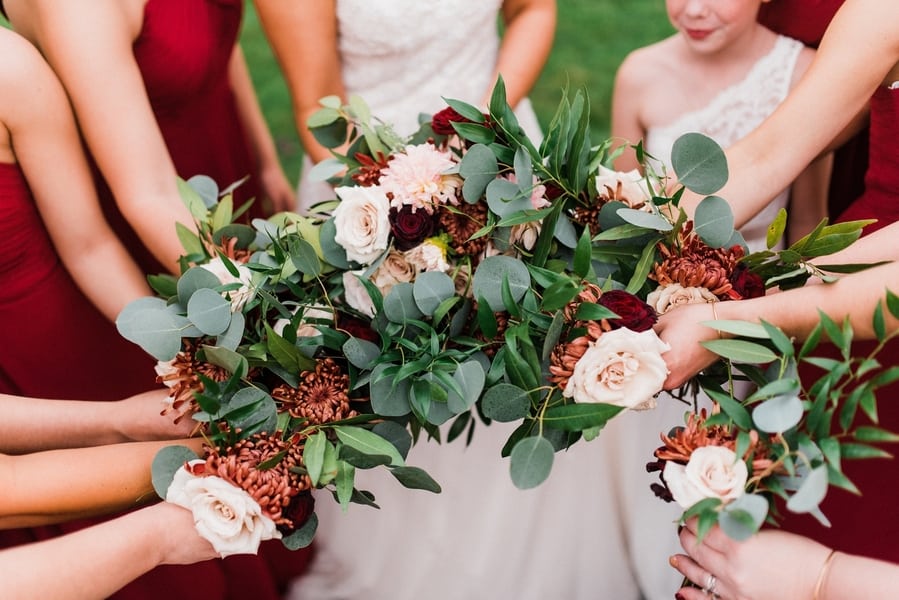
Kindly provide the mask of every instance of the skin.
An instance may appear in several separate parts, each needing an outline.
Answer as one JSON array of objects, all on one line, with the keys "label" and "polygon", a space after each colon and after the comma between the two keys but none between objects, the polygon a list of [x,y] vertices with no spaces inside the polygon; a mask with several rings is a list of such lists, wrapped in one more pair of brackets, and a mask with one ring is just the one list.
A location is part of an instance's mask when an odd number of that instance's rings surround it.
[{"label": "skin", "polygon": [[101,211],[75,123],[64,90],[53,72],[31,44],[7,29],[0,29],[0,53],[4,58],[0,67],[0,163],[18,163],[27,180],[39,212],[55,248],[64,265],[85,296],[109,319],[113,320],[127,302],[151,294],[142,274],[106,222]]},{"label": "skin", "polygon": [[[132,52],[132,44],[140,34],[146,0],[97,0],[84,5],[46,0],[6,0],[5,5],[12,26],[37,46],[60,78],[69,96],[86,142],[111,190],[122,213],[154,256],[172,272],[177,272],[177,260],[183,251],[173,226],[177,221],[191,228],[192,220],[177,191],[175,169],[152,111],[139,69]],[[255,100],[241,52],[235,50],[228,73],[239,105],[238,109],[264,172],[276,171],[274,146]],[[292,191],[282,171],[280,177],[267,176],[260,183],[268,187],[262,190],[278,210],[286,208],[292,200]]]},{"label": "skin", "polygon": [[[660,42],[638,49],[626,57],[616,75],[612,105],[612,137],[621,143],[634,143],[644,137],[650,128],[668,125],[683,115],[703,108],[727,88],[740,82],[759,59],[771,51],[777,38],[776,34],[756,22],[759,7],[768,0],[667,0],[666,5],[670,22],[679,32]],[[832,158],[827,154],[807,165],[791,184],[791,206],[788,239],[798,239],[810,231],[826,216],[827,190]],[[795,86],[807,69],[815,55],[813,50],[805,48],[798,57],[791,85]],[[625,151],[616,161],[615,168],[622,171],[641,168],[634,151]],[[669,157],[655,157],[667,161]]]},{"label": "skin", "polygon": [[[887,562],[836,552],[825,571],[824,565],[831,550],[825,546],[798,535],[772,530],[763,531],[742,543],[731,540],[717,526],[699,543],[696,536],[696,519],[688,522],[680,534],[680,542],[687,553],[671,557],[671,565],[701,588],[707,584],[709,572],[716,576],[715,593],[723,600],[760,600],[772,598],[813,598],[820,579],[821,585],[815,600],[834,600],[844,598],[871,600],[891,597],[899,585],[899,567]],[[701,589],[686,587],[677,592],[679,600],[707,600],[710,596]]]},{"label": "skin", "polygon": [[[739,227],[755,214],[804,169],[807,164],[844,136],[867,107],[868,101],[877,87],[899,79],[899,29],[896,25],[899,14],[899,5],[871,0],[848,0],[834,17],[806,74],[793,91],[764,124],[726,151],[730,172],[729,183],[718,193],[731,203],[735,216],[735,224]],[[702,198],[689,193],[682,199],[682,206],[691,212]],[[789,140],[789,152],[771,152],[773,148],[784,147],[784,140]],[[845,86],[833,83],[846,82]]]},{"label": "skin", "polygon": [[[284,2],[280,0],[255,0],[257,13],[286,79],[292,98],[295,120],[301,142],[314,163],[331,157],[329,150],[319,145],[305,125],[310,115],[320,108],[319,99],[328,95],[336,95],[345,99],[345,90],[340,76],[341,68],[337,44],[337,22],[335,0],[315,2]],[[494,77],[501,73],[506,84],[508,103],[513,107],[527,94],[537,79],[551,49],[556,19],[556,0],[507,0],[503,3],[502,14],[505,30]],[[486,105],[488,96],[482,102]]]},{"label": "skin", "polygon": [[161,564],[188,564],[217,557],[211,545],[197,534],[190,511],[168,503],[161,503],[59,538],[0,551],[0,569],[5,575],[0,581],[0,596],[11,598],[65,598],[71,600],[102,598],[107,597],[133,579]]}]

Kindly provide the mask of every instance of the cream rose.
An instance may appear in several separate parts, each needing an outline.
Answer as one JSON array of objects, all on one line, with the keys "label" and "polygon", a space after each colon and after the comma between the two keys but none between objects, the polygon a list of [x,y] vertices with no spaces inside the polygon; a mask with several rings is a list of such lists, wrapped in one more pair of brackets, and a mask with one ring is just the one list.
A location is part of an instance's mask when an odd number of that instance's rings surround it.
[{"label": "cream rose", "polygon": [[[321,334],[317,326],[306,321],[310,319],[320,320],[333,320],[333,313],[329,307],[321,305],[314,305],[304,309],[302,317],[297,326],[296,335],[298,338],[305,337],[313,337]],[[290,323],[292,319],[286,319],[282,318],[275,321],[271,328],[282,337],[285,329]]]},{"label": "cream rose", "polygon": [[694,450],[686,466],[669,461],[665,466],[663,476],[676,502],[685,509],[706,498],[718,498],[727,503],[739,497],[744,493],[748,475],[748,471],[745,461],[739,460],[732,449],[721,446],[703,446]]},{"label": "cream rose", "polygon": [[625,172],[614,171],[600,165],[598,174],[595,180],[596,188],[600,196],[626,203],[629,207],[651,211],[649,200],[651,199],[647,189],[643,183],[643,176],[636,170]]},{"label": "cream rose", "polygon": [[358,271],[348,271],[343,273],[342,279],[344,287],[344,300],[348,305],[361,313],[369,317],[373,317],[375,313],[374,305],[367,291],[358,278],[365,272],[360,270]]},{"label": "cream rose", "polygon": [[655,394],[661,391],[669,370],[660,354],[671,349],[651,330],[636,332],[623,327],[602,334],[597,341],[593,342],[576,364],[572,375],[567,383],[562,395],[583,403],[605,403],[637,410],[655,408]]},{"label": "cream rose", "polygon": [[[192,511],[197,530],[201,536],[210,542],[215,550],[223,557],[235,554],[256,554],[262,540],[279,539],[281,535],[272,519],[264,514],[258,503],[244,490],[217,476],[195,476],[183,467],[176,472],[166,495],[166,501],[179,505]],[[199,459],[188,463],[193,465],[205,462]]]},{"label": "cream rose", "polygon": [[371,263],[387,249],[390,235],[389,208],[389,200],[380,186],[368,187],[339,187],[334,190],[341,200],[333,212],[334,222],[336,228],[335,241],[346,250],[348,259],[366,265]]},{"label": "cream rose", "polygon": [[526,250],[532,250],[536,243],[542,228],[542,223],[537,221],[533,221],[513,226],[510,235],[510,243],[517,245]]},{"label": "cream rose", "polygon": [[231,262],[237,268],[238,276],[236,277],[229,271],[222,259],[217,257],[200,266],[213,273],[219,280],[224,285],[239,283],[240,287],[237,289],[223,292],[223,296],[230,299],[232,312],[239,312],[252,297],[255,291],[252,281],[253,274],[251,270],[241,263]]},{"label": "cream rose", "polygon": [[444,248],[430,241],[426,240],[421,244],[405,252],[404,257],[418,272],[433,271],[448,272],[452,266],[446,261],[446,252]]},{"label": "cream rose", "polygon": [[714,294],[707,289],[702,287],[685,287],[677,283],[672,283],[658,288],[647,295],[647,303],[655,309],[658,314],[664,314],[670,310],[679,306],[689,304],[716,302],[718,299]]},{"label": "cream rose", "polygon": [[414,280],[416,273],[415,267],[405,258],[404,254],[395,250],[391,250],[372,276],[371,280],[385,297],[396,283],[408,283]]}]

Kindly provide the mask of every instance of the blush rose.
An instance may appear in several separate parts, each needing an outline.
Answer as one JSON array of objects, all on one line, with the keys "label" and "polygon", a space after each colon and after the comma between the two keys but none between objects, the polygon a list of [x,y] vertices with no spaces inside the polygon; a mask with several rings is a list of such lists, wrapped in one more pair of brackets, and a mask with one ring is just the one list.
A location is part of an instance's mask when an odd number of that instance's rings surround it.
[{"label": "blush rose", "polygon": [[333,214],[336,231],[334,240],[346,250],[347,259],[365,265],[370,264],[388,248],[390,232],[389,211],[389,200],[380,186],[368,187],[339,187],[335,189],[340,201]]},{"label": "blush rose", "polygon": [[686,509],[706,498],[717,498],[726,503],[736,499],[744,493],[748,475],[748,469],[745,462],[738,459],[733,450],[723,446],[705,446],[694,449],[686,466],[670,461],[665,464],[663,476],[674,499],[680,506]]}]

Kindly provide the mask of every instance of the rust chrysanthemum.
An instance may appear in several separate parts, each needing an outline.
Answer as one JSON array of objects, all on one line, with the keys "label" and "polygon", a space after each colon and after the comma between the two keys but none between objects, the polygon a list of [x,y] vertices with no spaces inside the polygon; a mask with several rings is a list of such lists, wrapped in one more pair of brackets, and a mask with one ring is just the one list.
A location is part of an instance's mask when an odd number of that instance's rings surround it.
[{"label": "rust chrysanthemum", "polygon": [[441,207],[438,218],[441,227],[450,237],[449,247],[459,256],[471,256],[474,262],[483,254],[488,242],[486,235],[476,239],[469,239],[486,224],[488,208],[484,202],[480,201],[473,204],[463,202],[451,209],[445,206]]},{"label": "rust chrysanthemum", "polygon": [[325,358],[317,361],[314,370],[301,372],[299,385],[295,388],[285,384],[274,389],[271,396],[294,417],[307,419],[311,424],[323,424],[355,416],[357,412],[351,408],[349,394],[349,377],[333,359]]},{"label": "rust chrysanthemum", "polygon": [[242,440],[220,452],[214,449],[208,450],[205,467],[207,475],[216,475],[243,489],[251,495],[276,525],[291,529],[301,525],[284,514],[295,496],[311,489],[312,484],[307,474],[294,472],[303,466],[302,458],[303,444],[296,440],[284,441],[278,431],[274,434],[258,434]]},{"label": "rust chrysanthemum", "polygon": [[712,248],[705,244],[693,230],[692,222],[688,222],[679,236],[677,247],[670,247],[662,243],[657,246],[663,259],[649,276],[661,285],[677,283],[685,287],[702,287],[722,299],[726,299],[732,287],[730,279],[744,255],[744,249],[738,245],[728,248]]},{"label": "rust chrysanthemum", "polygon": [[573,300],[563,307],[562,311],[566,324],[565,331],[582,330],[582,334],[570,340],[559,342],[553,349],[550,355],[549,372],[549,380],[562,389],[566,387],[568,380],[574,372],[574,367],[587,350],[590,343],[596,341],[603,333],[613,328],[607,320],[593,321],[578,320],[577,315],[578,307],[583,303],[597,303],[602,295],[601,287],[586,281],[583,288]]},{"label": "rust chrysanthemum", "polygon": [[[505,333],[509,326],[508,314],[504,312],[495,312],[494,315],[496,322],[496,333],[493,337],[488,339],[480,329],[475,333],[474,338],[479,341],[486,344],[480,348],[488,357],[493,358],[498,350],[505,342]],[[474,305],[469,317],[471,321],[477,319],[477,302],[473,302]]]},{"label": "rust chrysanthemum", "polygon": [[169,387],[171,391],[172,404],[165,409],[162,414],[175,415],[175,423],[186,417],[190,417],[200,410],[194,394],[204,392],[204,386],[199,376],[218,382],[226,381],[231,375],[226,369],[197,359],[196,354],[197,347],[189,341],[185,341],[183,350],[170,362],[157,367],[157,382],[162,383]]},{"label": "rust chrysanthemum", "polygon": [[378,152],[376,159],[361,153],[357,153],[354,157],[360,164],[360,168],[350,177],[359,185],[365,187],[373,186],[379,183],[382,171],[388,166],[389,157],[385,157],[383,153]]}]

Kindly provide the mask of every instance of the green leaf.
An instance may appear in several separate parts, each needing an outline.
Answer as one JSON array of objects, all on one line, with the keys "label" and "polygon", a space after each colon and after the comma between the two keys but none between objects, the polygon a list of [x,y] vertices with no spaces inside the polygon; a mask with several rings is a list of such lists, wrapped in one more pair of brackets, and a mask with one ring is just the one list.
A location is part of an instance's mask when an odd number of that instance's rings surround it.
[{"label": "green leaf", "polygon": [[769,224],[766,235],[766,247],[770,250],[776,247],[782,238],[786,228],[787,220],[787,212],[784,208],[780,208],[774,220]]},{"label": "green leaf", "polygon": [[231,313],[230,323],[226,331],[217,337],[215,345],[235,352],[243,340],[245,330],[246,320],[245,316],[240,312],[235,313]]},{"label": "green leaf", "polygon": [[671,162],[673,169],[678,176],[679,182],[690,190],[701,195],[713,194],[722,188],[728,179],[727,161],[724,152],[716,142],[707,136],[699,133],[687,133],[678,138],[672,147]]},{"label": "green leaf", "polygon": [[[210,209],[214,207],[219,201],[219,189],[217,184],[214,179],[206,175],[196,175],[189,178],[186,183],[201,197],[206,207]],[[226,202],[226,198],[222,198],[222,202]],[[229,217],[228,222],[231,222]]]},{"label": "green leaf", "polygon": [[515,258],[500,255],[485,258],[478,266],[472,279],[472,287],[475,297],[485,299],[492,311],[503,311],[505,307],[502,296],[502,282],[507,279],[509,288],[515,301],[519,301],[530,288],[530,275],[527,268],[523,262]]},{"label": "green leaf", "polygon": [[391,461],[390,465],[399,466],[404,465],[404,460],[400,455],[396,447],[387,440],[369,430],[357,427],[347,426],[334,426],[333,429],[342,443],[355,449],[365,454],[374,455],[384,455],[390,457]]},{"label": "green leaf", "polygon": [[513,448],[510,455],[510,472],[513,483],[518,489],[530,489],[537,486],[547,479],[551,471],[554,457],[554,449],[552,444],[545,438],[541,436],[532,436],[520,440]]},{"label": "green leaf", "polygon": [[761,339],[770,339],[769,332],[760,324],[746,321],[732,320],[723,320],[707,321],[701,322],[701,324],[722,332],[742,337],[749,337]]},{"label": "green leaf", "polygon": [[442,491],[440,485],[425,471],[420,468],[411,466],[391,467],[390,470],[391,474],[405,487],[411,489],[418,489],[438,493]]},{"label": "green leaf", "polygon": [[640,258],[626,288],[629,293],[636,294],[645,283],[648,275],[655,263],[655,255],[656,251],[655,244],[647,244],[642,251]]},{"label": "green leaf", "polygon": [[484,195],[487,187],[498,175],[499,170],[495,154],[486,146],[482,144],[476,144],[471,146],[462,158],[459,165],[460,173],[464,180],[463,187],[463,198],[469,203],[475,203]]},{"label": "green leaf", "polygon": [[459,388],[462,392],[461,396],[451,390],[447,397],[447,407],[451,413],[458,414],[471,408],[481,395],[486,381],[486,373],[480,363],[475,360],[468,360],[458,365],[452,375],[452,379],[457,383]]},{"label": "green leaf", "polygon": [[460,115],[469,120],[479,123],[485,122],[485,117],[482,111],[477,107],[468,103],[455,99],[443,98],[449,106],[455,110]]},{"label": "green leaf", "polygon": [[533,209],[529,194],[525,194],[520,191],[518,185],[506,179],[497,178],[490,182],[486,189],[486,199],[489,209],[501,218],[507,218]]},{"label": "green leaf", "polygon": [[290,258],[291,262],[299,272],[306,275],[315,276],[321,274],[321,263],[314,247],[308,242],[300,238],[291,238],[290,245]]},{"label": "green leaf", "polygon": [[841,443],[841,455],[844,459],[851,460],[877,458],[892,458],[892,455],[888,452],[879,448],[865,444],[847,443]]},{"label": "green leaf", "polygon": [[409,321],[418,319],[424,315],[419,309],[414,298],[413,285],[410,283],[402,282],[393,286],[390,291],[384,299],[383,306],[384,314],[390,321],[400,324],[405,324]]},{"label": "green leaf", "polygon": [[248,371],[248,363],[246,358],[239,353],[227,348],[208,346],[204,346],[203,349],[205,358],[209,363],[225,369],[230,373],[245,375]]},{"label": "green leaf", "polygon": [[453,279],[445,273],[437,271],[421,272],[415,279],[412,290],[415,303],[422,313],[429,316],[433,315],[440,306],[442,302],[455,296],[455,285]]},{"label": "green leaf", "polygon": [[733,236],[734,230],[734,216],[728,203],[723,199],[717,196],[708,196],[701,201],[696,208],[694,217],[695,231],[706,244],[713,248],[720,248],[726,246]]},{"label": "green leaf", "polygon": [[704,388],[704,390],[709,397],[720,405],[724,413],[733,420],[738,427],[743,430],[747,430],[751,428],[752,424],[752,419],[747,409],[730,395],[714,389]]},{"label": "green leaf", "polygon": [[[626,222],[639,228],[667,232],[673,230],[673,224],[667,219],[661,215],[640,210],[625,207],[617,210],[617,215]],[[643,231],[644,235],[647,232]]]},{"label": "green leaf", "polygon": [[802,483],[796,493],[789,498],[786,504],[787,509],[795,513],[806,513],[811,512],[818,508],[826,495],[828,484],[828,473],[825,464],[811,470],[803,479]]},{"label": "green leaf", "polygon": [[182,200],[185,205],[188,209],[192,216],[196,221],[205,222],[207,215],[207,207],[202,198],[193,187],[184,180],[179,177],[177,179],[177,187]]},{"label": "green leaf", "polygon": [[282,544],[290,550],[297,550],[307,547],[311,544],[318,526],[318,519],[316,514],[312,513],[301,527],[297,529],[282,539]]},{"label": "green leaf", "polygon": [[126,339],[138,345],[146,352],[158,360],[165,361],[173,359],[181,349],[182,338],[181,329],[176,322],[175,316],[163,308],[143,308],[139,305],[129,304],[116,319],[116,327],[120,334]]},{"label": "green leaf", "polygon": [[296,346],[278,334],[266,323],[265,325],[266,339],[266,347],[268,351],[281,367],[289,371],[304,371],[313,370],[315,366],[315,361],[301,354]]},{"label": "green leaf", "polygon": [[201,289],[216,289],[222,285],[217,276],[210,271],[200,266],[190,268],[177,281],[178,299],[180,304],[187,306],[188,302],[194,293]]},{"label": "green leaf", "polygon": [[743,340],[729,339],[722,339],[720,340],[710,340],[701,343],[704,347],[717,354],[736,363],[746,363],[751,364],[768,363],[778,358],[772,351],[763,345]]},{"label": "green leaf", "polygon": [[231,321],[231,303],[219,293],[207,288],[196,290],[187,303],[187,315],[191,322],[206,335],[219,335],[226,331]]},{"label": "green leaf", "polygon": [[179,240],[187,255],[196,256],[201,256],[205,255],[205,248],[195,232],[180,223],[175,223],[176,233]]},{"label": "green leaf", "polygon": [[543,422],[550,427],[566,431],[577,431],[597,427],[602,427],[610,420],[624,410],[624,407],[600,403],[571,404],[556,406],[548,409],[544,414]]},{"label": "green leaf", "polygon": [[764,401],[754,409],[752,413],[753,421],[760,430],[769,433],[782,433],[792,428],[798,424],[804,413],[802,402],[796,394],[773,397]]},{"label": "green leaf", "polygon": [[895,318],[899,318],[899,296],[898,296],[890,290],[888,288],[886,291],[886,304],[889,311],[891,315]]},{"label": "green leaf", "polygon": [[459,136],[468,141],[478,144],[491,144],[496,139],[496,135],[494,131],[486,126],[474,123],[452,122],[451,124],[453,128]]},{"label": "green leaf", "polygon": [[303,462],[314,488],[318,486],[324,463],[325,449],[329,443],[324,432],[320,430],[306,439],[303,452]]},{"label": "green leaf", "polygon": [[344,343],[341,348],[344,355],[349,362],[356,367],[362,369],[369,369],[380,356],[381,352],[380,348],[375,344],[369,341],[354,337],[350,337]]},{"label": "green leaf", "polygon": [[339,460],[337,463],[337,473],[335,479],[335,484],[338,501],[345,512],[353,495],[354,485],[355,467],[345,461]]},{"label": "green leaf", "polygon": [[749,493],[744,493],[726,506],[719,517],[719,524],[724,532],[732,539],[739,541],[743,541],[749,538],[758,531],[764,522],[769,512],[769,502],[763,496]]},{"label": "green leaf", "polygon": [[196,452],[186,446],[174,445],[161,448],[156,454],[151,464],[152,484],[156,493],[161,499],[165,499],[175,474],[185,463],[198,458]]},{"label": "green leaf", "polygon": [[884,429],[872,426],[860,426],[854,431],[853,436],[855,439],[863,442],[899,442],[899,434],[888,431]]},{"label": "green leaf", "polygon": [[509,422],[524,418],[528,415],[530,408],[530,400],[527,391],[517,386],[506,383],[499,383],[486,390],[481,401],[481,409],[486,417],[499,422]]},{"label": "green leaf", "polygon": [[592,247],[589,228],[585,227],[577,243],[574,255],[573,267],[573,271],[575,275],[582,278],[587,276],[590,272],[592,266],[591,262],[592,254]]},{"label": "green leaf", "polygon": [[575,314],[576,319],[581,320],[587,320],[598,321],[604,319],[614,319],[620,317],[613,311],[599,304],[587,302],[583,302],[579,304]]}]

